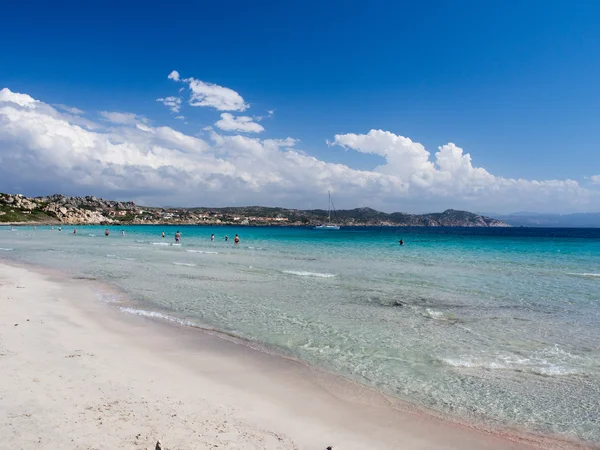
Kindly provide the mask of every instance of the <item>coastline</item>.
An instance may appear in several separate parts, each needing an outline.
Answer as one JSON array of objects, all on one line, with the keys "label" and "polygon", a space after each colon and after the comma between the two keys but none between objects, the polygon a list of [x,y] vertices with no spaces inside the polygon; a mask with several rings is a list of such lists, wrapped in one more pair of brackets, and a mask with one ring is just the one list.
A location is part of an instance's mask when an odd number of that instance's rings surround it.
[{"label": "coastline", "polygon": [[[106,408],[106,397],[120,404],[113,426],[116,430],[113,445],[130,445],[137,435],[125,430],[138,427],[147,439],[134,445],[152,446],[159,437],[168,448],[209,448],[210,442],[246,448],[333,448],[473,449],[594,448],[584,445],[548,438],[510,433],[492,434],[440,419],[409,408],[397,408],[402,402],[391,404],[388,398],[370,389],[294,360],[258,350],[237,339],[164,321],[123,313],[111,305],[99,301],[94,292],[99,282],[72,278],[52,271],[0,262],[0,300],[5,311],[0,328],[4,345],[0,379],[7,377],[13,384],[11,392],[2,392],[8,418],[0,422],[2,434],[12,436],[13,444],[24,444],[23,438],[49,426],[44,419],[51,420],[34,407],[27,420],[10,416],[10,410],[22,409],[19,392],[30,387],[32,378],[44,385],[46,373],[63,372],[69,379],[65,387],[62,379],[55,379],[49,389],[66,395],[57,410],[73,420],[81,415],[82,402],[71,403],[77,391],[92,404],[91,408]],[[107,436],[96,426],[96,433],[78,437],[82,446],[105,443]],[[57,358],[45,358],[48,364],[28,367],[23,359],[47,355],[50,347]],[[104,375],[104,383],[112,387],[101,396],[94,395],[99,372]],[[64,436],[78,433],[65,424],[54,426],[53,433]],[[207,421],[215,427],[199,436],[195,430]],[[81,426],[91,427],[98,418],[84,417]],[[155,410],[150,410],[144,401],[157,405]],[[223,442],[223,434],[235,440]],[[164,415],[167,409],[178,416]],[[146,393],[143,402],[139,396],[140,391]],[[202,422],[197,422],[197,414],[202,414]],[[224,427],[229,431],[214,433]],[[240,441],[244,435],[251,441]]]}]

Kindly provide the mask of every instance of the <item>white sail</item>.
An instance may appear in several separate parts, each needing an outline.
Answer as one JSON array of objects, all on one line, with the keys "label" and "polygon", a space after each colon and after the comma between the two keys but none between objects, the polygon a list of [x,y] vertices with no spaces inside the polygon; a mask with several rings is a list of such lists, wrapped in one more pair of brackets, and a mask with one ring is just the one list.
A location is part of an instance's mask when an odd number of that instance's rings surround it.
[{"label": "white sail", "polygon": [[328,220],[326,224],[321,224],[313,228],[316,230],[339,230],[340,226],[332,223],[331,220],[331,212],[333,203],[331,199],[331,195],[329,190],[328,193],[329,198],[328,213]]}]

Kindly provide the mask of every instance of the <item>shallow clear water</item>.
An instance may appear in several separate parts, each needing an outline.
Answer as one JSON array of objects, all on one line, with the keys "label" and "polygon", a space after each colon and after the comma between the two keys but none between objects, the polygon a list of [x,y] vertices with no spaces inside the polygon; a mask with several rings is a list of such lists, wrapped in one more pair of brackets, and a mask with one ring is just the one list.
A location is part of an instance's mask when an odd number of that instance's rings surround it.
[{"label": "shallow clear water", "polygon": [[[48,227],[11,229],[0,226],[0,258],[30,262],[104,280],[125,291],[137,304],[124,306],[124,312],[163,316],[231,333],[296,357],[414,403],[468,420],[497,425],[520,425],[537,432],[549,432],[600,443],[600,230],[387,228],[360,228],[324,231],[295,228],[176,227],[182,232],[182,246],[174,246],[175,227],[127,226],[125,237],[114,227],[106,238],[103,227],[79,227],[76,236],[68,226],[61,233]],[[238,247],[231,241],[236,232],[242,239]],[[407,243],[402,248],[397,244],[400,237]],[[159,237],[164,229],[168,238]],[[224,243],[225,233],[232,239]]]}]

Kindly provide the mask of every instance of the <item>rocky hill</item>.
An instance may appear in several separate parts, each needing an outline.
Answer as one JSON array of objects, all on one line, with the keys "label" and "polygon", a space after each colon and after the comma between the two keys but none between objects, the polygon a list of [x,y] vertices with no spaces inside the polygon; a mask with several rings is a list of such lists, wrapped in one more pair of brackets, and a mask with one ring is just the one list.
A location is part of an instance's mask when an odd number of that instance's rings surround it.
[{"label": "rocky hill", "polygon": [[[9,223],[54,223],[77,224],[234,224],[245,225],[313,225],[323,222],[327,219],[327,210],[302,210],[256,206],[244,207],[209,208],[168,208],[142,207],[130,202],[111,201],[90,196],[82,197],[68,197],[59,194],[45,197],[28,198],[18,194],[0,194],[0,222]],[[369,208],[336,211],[335,223],[346,226],[438,226],[461,227],[501,227],[510,226],[501,221],[464,211],[449,210],[439,213],[416,215],[401,213],[385,213]]]}]

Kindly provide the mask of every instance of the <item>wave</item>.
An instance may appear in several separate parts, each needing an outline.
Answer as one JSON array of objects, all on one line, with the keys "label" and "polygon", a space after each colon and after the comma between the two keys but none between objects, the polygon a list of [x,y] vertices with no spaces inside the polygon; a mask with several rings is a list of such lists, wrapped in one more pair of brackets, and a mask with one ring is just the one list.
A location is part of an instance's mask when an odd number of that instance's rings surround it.
[{"label": "wave", "polygon": [[10,248],[0,248],[0,251],[11,251],[14,249]]},{"label": "wave", "polygon": [[583,277],[600,278],[600,273],[568,273],[568,275],[575,276]]},{"label": "wave", "polygon": [[178,266],[185,266],[190,267],[194,267],[197,265],[190,263],[174,262],[171,264]]},{"label": "wave", "polygon": [[131,314],[145,317],[154,318],[165,320],[176,323],[181,325],[188,326],[197,327],[197,324],[191,321],[187,320],[181,319],[154,311],[150,311],[128,307],[120,307],[119,309],[123,312]]},{"label": "wave", "polygon": [[152,245],[161,246],[169,246],[170,244],[166,242],[153,242]]},{"label": "wave", "polygon": [[326,273],[321,273],[304,271],[300,271],[284,270],[283,273],[299,276],[306,277],[330,278],[336,277],[337,275],[336,274]]},{"label": "wave", "polygon": [[89,237],[95,237],[98,235],[94,234],[88,234]]},{"label": "wave", "polygon": [[523,372],[546,376],[563,376],[574,375],[582,373],[583,369],[581,365],[584,361],[583,357],[571,354],[555,346],[535,352],[527,356],[520,356],[512,354],[499,354],[487,356],[461,356],[453,358],[442,358],[441,361],[450,366],[460,368],[491,370],[504,370],[518,372]]},{"label": "wave", "polygon": [[207,254],[218,254],[218,252],[210,251],[208,251],[194,250],[189,249],[185,251],[192,253]]}]

